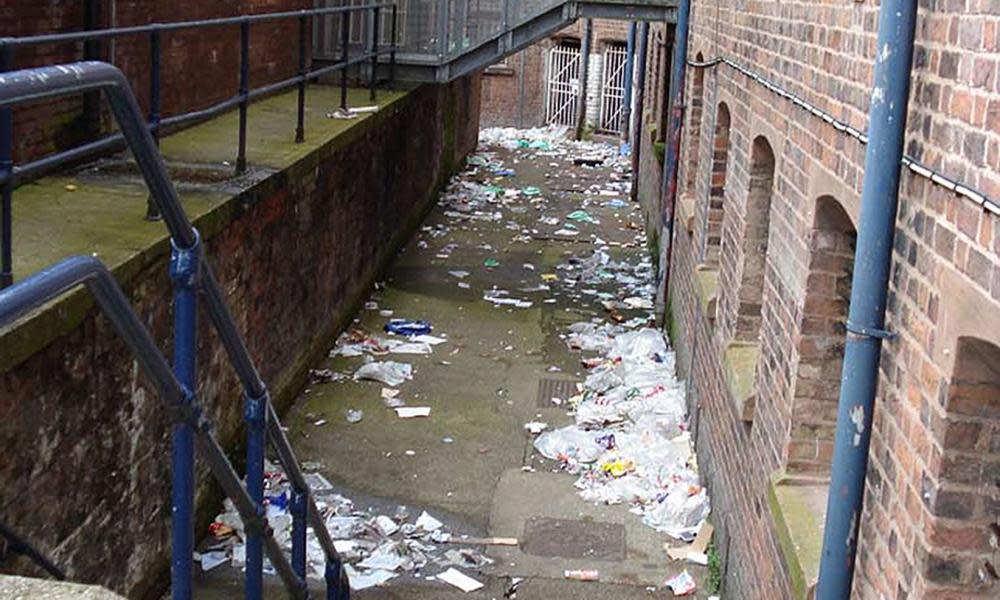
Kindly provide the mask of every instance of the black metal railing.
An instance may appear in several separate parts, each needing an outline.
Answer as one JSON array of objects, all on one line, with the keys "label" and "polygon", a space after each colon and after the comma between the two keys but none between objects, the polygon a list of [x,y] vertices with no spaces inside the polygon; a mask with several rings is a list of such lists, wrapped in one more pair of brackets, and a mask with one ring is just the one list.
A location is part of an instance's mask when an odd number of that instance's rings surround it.
[{"label": "black metal railing", "polygon": [[[374,102],[379,59],[387,55],[390,82],[395,74],[397,23],[397,5],[377,2],[354,6],[335,7],[200,20],[153,24],[21,37],[0,38],[0,75],[13,69],[14,53],[19,48],[70,43],[87,43],[130,36],[149,36],[149,97],[148,126],[155,143],[167,131],[209,119],[234,108],[239,109],[239,124],[235,165],[236,174],[241,174],[247,170],[247,112],[251,102],[296,86],[298,91],[295,142],[305,141],[305,97],[307,84],[327,75],[341,71],[341,108],[347,110],[347,72],[350,67],[370,62],[369,77],[370,97]],[[240,52],[238,88],[235,95],[205,108],[180,113],[164,118],[162,114],[162,39],[165,34],[181,31],[235,26],[239,28]],[[19,165],[13,163],[13,114],[9,107],[0,111],[0,289],[12,284],[12,193],[18,184],[35,179],[62,166],[125,148],[125,140],[120,132]],[[250,83],[250,46],[251,24],[295,20],[298,24],[298,72],[294,76],[255,88]],[[371,17],[364,42],[354,56],[350,56],[345,27],[342,56],[336,63],[313,69],[307,41],[312,22],[317,17],[338,14],[344,26],[349,22],[348,14],[358,12]],[[391,39],[387,45],[379,42],[378,28],[380,13],[384,9],[391,10]],[[146,218],[156,219],[155,204],[151,202]]]}]

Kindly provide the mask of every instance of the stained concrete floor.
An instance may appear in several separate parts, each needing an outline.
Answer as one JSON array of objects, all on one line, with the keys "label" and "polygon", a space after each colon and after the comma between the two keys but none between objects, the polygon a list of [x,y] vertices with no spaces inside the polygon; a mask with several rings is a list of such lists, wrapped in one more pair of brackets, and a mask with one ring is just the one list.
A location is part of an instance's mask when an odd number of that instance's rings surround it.
[{"label": "stained concrete floor", "polygon": [[[393,355],[387,359],[413,363],[414,379],[398,387],[406,404],[432,406],[430,418],[400,419],[382,404],[379,383],[346,381],[311,385],[284,418],[300,460],[321,463],[320,472],[361,508],[375,506],[390,514],[397,504],[406,505],[414,515],[425,509],[444,522],[449,531],[472,536],[509,536],[523,539],[520,547],[479,547],[496,562],[473,575],[487,585],[471,594],[423,578],[443,570],[428,567],[422,577],[404,576],[351,596],[360,599],[431,598],[503,599],[512,577],[525,578],[516,595],[519,600],[672,597],[662,582],[686,567],[699,583],[698,597],[705,597],[706,572],[700,567],[669,562],[661,546],[670,539],[647,527],[624,506],[594,506],[577,497],[571,477],[533,452],[532,437],[522,425],[537,419],[556,427],[572,422],[562,407],[537,402],[539,381],[545,378],[580,380],[584,377],[578,355],[570,352],[558,337],[570,323],[604,314],[598,305],[555,293],[523,294],[516,289],[539,284],[539,274],[552,272],[571,255],[587,256],[593,251],[592,234],[622,246],[610,248],[613,257],[645,253],[639,207],[609,208],[596,201],[587,208],[601,224],[579,223],[580,234],[576,240],[533,239],[525,243],[514,239],[518,233],[504,227],[509,220],[533,227],[541,214],[524,199],[519,208],[505,211],[500,222],[455,221],[436,208],[387,273],[384,288],[372,294],[380,309],[392,309],[394,317],[428,320],[448,341],[428,356]],[[585,197],[579,190],[613,177],[611,168],[551,167],[552,157],[526,160],[525,152],[500,150],[496,156],[518,174],[497,183],[506,187],[538,186],[547,202],[545,214],[565,215],[580,207]],[[575,540],[575,545],[591,543],[595,554],[604,555],[602,544],[623,545],[615,560],[532,555],[523,544],[527,522],[540,518],[563,519],[585,527],[592,523],[606,524],[625,539]],[[240,594],[239,574],[227,567],[199,575],[199,597],[226,598]],[[481,298],[493,286],[536,300],[531,309],[496,307]],[[358,313],[354,326],[378,334],[388,318],[371,309]],[[601,582],[566,581],[563,569],[598,569]],[[338,357],[316,367],[350,372],[359,367],[361,359]],[[459,288],[451,270],[468,270],[468,289]],[[364,420],[352,425],[344,417],[347,409],[362,409]],[[281,597],[279,581],[269,577],[269,597]],[[427,229],[449,227],[449,234],[434,238]],[[447,244],[457,244],[447,259],[437,256]],[[501,263],[491,270],[483,266],[488,257]],[[554,305],[541,303],[543,297],[556,297]]]}]

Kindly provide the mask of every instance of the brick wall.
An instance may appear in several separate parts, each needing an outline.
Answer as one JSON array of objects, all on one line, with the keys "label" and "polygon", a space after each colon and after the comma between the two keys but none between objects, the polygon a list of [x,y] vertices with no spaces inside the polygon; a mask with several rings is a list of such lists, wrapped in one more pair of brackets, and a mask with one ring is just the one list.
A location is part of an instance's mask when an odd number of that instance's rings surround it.
[{"label": "brick wall", "polygon": [[[162,115],[167,116],[206,107],[237,94],[239,67],[239,26],[163,33],[161,44]],[[22,162],[82,143],[111,125],[101,102],[90,101],[93,108],[87,109],[83,97],[71,97],[15,110],[15,161]],[[247,13],[274,12],[312,8],[310,0],[225,0],[175,3],[150,0],[116,0],[115,23],[119,26],[226,17]],[[251,86],[256,87],[293,75],[298,69],[297,23],[290,21],[252,25],[250,33]],[[46,0],[32,3],[21,0],[0,0],[0,14],[4,15],[5,35],[22,36],[84,30],[84,1]],[[123,70],[129,79],[144,111],[149,111],[149,41],[147,36],[130,36],[99,44],[96,58],[110,61]],[[14,67],[22,68],[82,60],[84,56],[82,43],[36,46],[17,50],[14,55]],[[94,0],[97,7],[96,28],[111,25],[108,0]]]},{"label": "brick wall", "polygon": [[[675,346],[688,358],[693,413],[697,413],[699,460],[704,461],[723,543],[728,550],[725,597],[779,598],[788,596],[786,560],[777,547],[765,495],[768,477],[776,471],[822,478],[829,470],[846,314],[858,218],[864,147],[727,65],[717,65],[700,75],[688,68],[686,121],[680,166],[679,216],[670,296]],[[910,172],[903,171],[886,326],[899,337],[884,344],[855,583],[858,598],[985,598],[1000,595],[998,539],[1000,507],[1000,376],[996,369],[1000,330],[1000,218]],[[862,131],[866,129],[878,10],[878,4],[755,3],[740,1],[715,5],[693,3],[690,57],[728,57]],[[990,2],[922,3],[918,23],[906,149],[915,159],[1000,199],[1000,15]],[[757,352],[748,414],[737,411],[727,353],[736,345]],[[767,154],[773,155],[773,175],[762,169]],[[639,193],[655,212],[650,190]],[[728,136],[721,131],[728,112]],[[651,179],[640,172],[640,186]]]},{"label": "brick wall", "polygon": [[[565,28],[552,37],[541,41],[507,58],[504,63],[487,68],[483,77],[481,125],[485,127],[498,126],[535,127],[545,125],[546,67],[547,54],[561,39],[582,40],[584,32],[584,20],[579,20]],[[588,75],[588,117],[590,121],[596,120],[600,105],[598,96],[601,78],[601,58],[606,45],[612,43],[624,43],[627,39],[629,23],[625,21],[600,19],[593,22],[592,49]]]},{"label": "brick wall", "polygon": [[[433,204],[438,190],[477,143],[478,75],[440,86],[426,85],[292,165],[237,194],[195,223],[205,236],[206,252],[249,349],[281,409],[303,386],[308,368],[320,359],[369,293],[376,278]],[[21,532],[75,581],[98,583],[133,598],[161,598],[169,568],[169,425],[162,405],[106,319],[98,315],[85,293],[77,292],[0,333],[0,344],[37,346],[29,357],[0,367],[0,481],[18,483],[0,487],[0,511],[6,524]],[[138,314],[168,357],[171,337],[171,287],[167,276],[168,244],[165,236],[150,248],[140,249],[115,271]],[[205,318],[200,329],[198,396],[225,448],[237,456],[243,419],[240,388]],[[218,508],[218,491],[209,486],[202,464],[198,494],[200,521],[205,526]],[[25,560],[24,570],[37,575]]]}]

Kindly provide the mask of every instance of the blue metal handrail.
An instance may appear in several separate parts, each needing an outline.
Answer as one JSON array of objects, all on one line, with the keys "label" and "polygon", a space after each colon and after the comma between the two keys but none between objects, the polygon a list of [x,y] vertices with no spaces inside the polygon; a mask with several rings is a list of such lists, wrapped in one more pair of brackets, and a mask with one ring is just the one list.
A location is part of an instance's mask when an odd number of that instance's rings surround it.
[{"label": "blue metal handrail", "polygon": [[[209,264],[204,259],[200,237],[184,212],[165,165],[124,75],[110,63],[81,62],[12,72],[0,76],[0,110],[24,102],[100,90],[106,95],[116,120],[171,235],[172,250],[170,272],[174,287],[174,369],[169,367],[110,274],[97,259],[81,257],[68,259],[0,292],[0,326],[11,322],[26,312],[80,284],[86,284],[127,343],[169,407],[174,419],[172,446],[172,593],[175,600],[189,600],[192,592],[194,442],[198,445],[212,472],[241,515],[247,533],[246,598],[261,599],[264,550],[293,598],[309,597],[305,581],[306,522],[310,523],[327,558],[327,600],[349,599],[349,589],[340,557],[310,494],[310,490],[269,397],[269,393],[252,360]],[[247,472],[245,489],[211,431],[211,426],[195,399],[196,377],[197,298],[201,294],[213,325],[242,384],[247,426]],[[292,485],[292,559],[289,563],[267,525],[263,501],[263,467],[265,444],[270,441]]]},{"label": "blue metal handrail", "polygon": [[[304,125],[306,84],[340,71],[341,105],[346,110],[347,69],[370,61],[369,85],[371,101],[375,100],[376,77],[379,57],[388,56],[390,80],[394,77],[397,46],[397,9],[394,3],[371,2],[362,5],[324,8],[134,26],[20,37],[0,37],[0,78],[13,67],[13,53],[16,48],[74,42],[85,42],[148,34],[150,51],[149,111],[146,119],[155,143],[166,129],[207,120],[236,107],[239,111],[239,121],[235,170],[238,175],[247,169],[247,117],[249,104],[268,95],[295,87],[298,93],[295,141],[300,144],[305,138]],[[165,33],[194,29],[239,26],[240,45],[239,85],[235,95],[205,108],[181,113],[165,118],[161,117],[161,37]],[[12,139],[13,121],[10,109],[0,109],[0,289],[12,283],[11,208],[13,189],[19,183],[36,178],[67,164],[121,148],[126,140],[120,132],[90,142],[19,165],[14,165]],[[256,88],[250,86],[250,24],[298,20],[298,72],[294,76]],[[349,20],[346,16],[358,12],[371,15],[370,47],[351,59],[345,49],[338,63],[313,69],[308,56],[307,39],[311,18],[339,14],[345,26]],[[391,39],[387,48],[380,48],[378,32],[379,16],[383,8],[391,11]],[[153,221],[159,217],[152,202],[146,216]]]}]

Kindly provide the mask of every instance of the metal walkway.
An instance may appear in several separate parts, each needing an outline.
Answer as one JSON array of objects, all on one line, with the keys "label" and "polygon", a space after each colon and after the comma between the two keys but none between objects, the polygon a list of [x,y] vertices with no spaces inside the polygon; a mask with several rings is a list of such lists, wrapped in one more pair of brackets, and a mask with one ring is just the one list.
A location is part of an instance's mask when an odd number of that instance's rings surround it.
[{"label": "metal walkway", "polygon": [[[486,67],[553,34],[581,18],[594,18],[673,23],[677,22],[678,0],[454,0],[420,5],[420,11],[408,11],[407,0],[397,3],[400,8],[400,37],[396,76],[404,80],[446,82]],[[317,48],[317,56],[322,57],[322,48]]]}]

